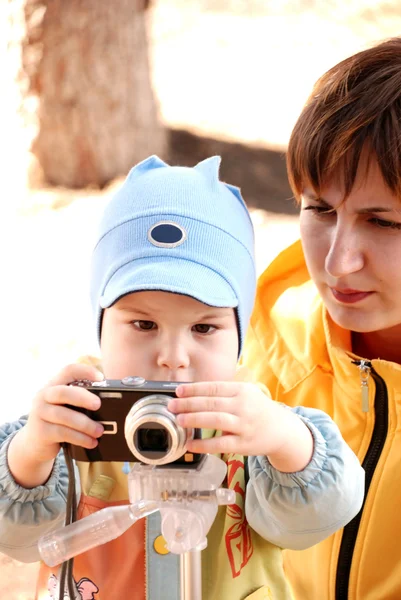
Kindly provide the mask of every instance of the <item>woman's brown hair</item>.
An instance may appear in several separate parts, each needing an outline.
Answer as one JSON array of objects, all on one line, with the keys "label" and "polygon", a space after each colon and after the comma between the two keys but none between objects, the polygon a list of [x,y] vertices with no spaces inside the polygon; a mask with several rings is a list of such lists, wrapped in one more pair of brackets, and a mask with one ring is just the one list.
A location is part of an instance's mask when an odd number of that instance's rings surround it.
[{"label": "woman's brown hair", "polygon": [[367,151],[368,157],[377,159],[383,178],[390,190],[401,198],[401,36],[383,42],[372,48],[360,52],[344,60],[325,73],[317,82],[291,134],[287,154],[287,165],[289,182],[298,201],[306,183],[312,186],[318,196],[323,185],[333,177],[339,176],[344,189],[346,199],[354,185],[362,151]]}]

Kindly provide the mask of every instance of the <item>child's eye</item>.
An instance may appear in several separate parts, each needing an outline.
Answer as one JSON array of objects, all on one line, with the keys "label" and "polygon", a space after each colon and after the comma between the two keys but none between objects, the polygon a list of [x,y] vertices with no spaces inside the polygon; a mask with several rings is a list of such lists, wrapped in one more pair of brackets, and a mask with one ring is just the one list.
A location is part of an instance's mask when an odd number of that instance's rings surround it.
[{"label": "child's eye", "polygon": [[375,217],[370,219],[369,218],[369,222],[378,227],[385,229],[394,229],[401,230],[401,223],[397,222],[389,221],[381,219]]},{"label": "child's eye", "polygon": [[213,331],[217,329],[217,327],[212,325],[206,324],[195,324],[192,329],[197,333],[202,334],[209,334],[213,332]]},{"label": "child's eye", "polygon": [[150,331],[156,328],[157,327],[155,322],[147,320],[134,320],[136,321],[132,321],[132,323],[136,329],[138,329],[142,331]]}]

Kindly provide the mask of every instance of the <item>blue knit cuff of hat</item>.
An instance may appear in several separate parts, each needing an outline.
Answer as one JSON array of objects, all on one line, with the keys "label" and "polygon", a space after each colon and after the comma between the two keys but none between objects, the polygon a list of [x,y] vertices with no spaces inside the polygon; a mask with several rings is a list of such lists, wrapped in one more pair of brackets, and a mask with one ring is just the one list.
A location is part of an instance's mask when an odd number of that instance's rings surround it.
[{"label": "blue knit cuff of hat", "polygon": [[254,302],[256,282],[254,252],[254,233],[251,219],[239,189],[219,180],[220,157],[216,156],[206,159],[192,168],[168,165],[156,156],[151,156],[132,168],[122,186],[108,204],[102,217],[96,246],[93,253],[91,271],[91,300],[97,323],[99,339],[103,309],[110,307],[123,296],[136,291],[157,290],[188,295],[205,304],[215,307],[232,307],[236,309],[239,332],[240,353]]}]

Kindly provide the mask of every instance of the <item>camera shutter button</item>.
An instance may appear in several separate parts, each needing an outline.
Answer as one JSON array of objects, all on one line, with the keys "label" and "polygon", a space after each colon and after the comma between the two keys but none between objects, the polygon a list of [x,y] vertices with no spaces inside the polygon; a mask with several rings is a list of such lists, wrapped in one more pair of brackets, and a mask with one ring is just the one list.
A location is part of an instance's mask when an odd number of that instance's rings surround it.
[{"label": "camera shutter button", "polygon": [[145,383],[145,379],[141,377],[137,376],[130,376],[123,378],[121,381],[123,385],[132,386],[140,386],[144,384]]}]

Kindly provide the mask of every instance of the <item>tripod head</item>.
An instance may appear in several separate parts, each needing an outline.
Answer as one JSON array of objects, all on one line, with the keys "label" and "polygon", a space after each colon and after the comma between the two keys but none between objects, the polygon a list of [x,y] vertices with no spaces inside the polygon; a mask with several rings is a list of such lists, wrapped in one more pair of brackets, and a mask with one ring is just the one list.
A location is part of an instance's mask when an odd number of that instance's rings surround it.
[{"label": "tripod head", "polygon": [[157,466],[135,463],[129,475],[128,486],[130,504],[103,509],[85,518],[51,532],[40,539],[38,545],[42,560],[49,566],[55,566],[94,547],[107,542],[119,536],[138,520],[158,510],[161,512],[162,533],[169,551],[176,554],[183,554],[192,550],[203,550],[207,545],[207,535],[217,514],[218,506],[232,504],[235,500],[235,491],[219,487],[226,476],[227,465],[216,456],[206,454],[196,468]]}]

